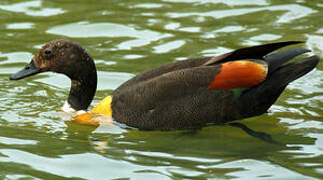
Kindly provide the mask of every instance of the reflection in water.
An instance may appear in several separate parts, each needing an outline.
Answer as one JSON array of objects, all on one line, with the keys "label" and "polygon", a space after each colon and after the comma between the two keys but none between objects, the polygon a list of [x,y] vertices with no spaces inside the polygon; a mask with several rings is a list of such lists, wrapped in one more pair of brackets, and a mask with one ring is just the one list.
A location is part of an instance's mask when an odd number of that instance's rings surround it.
[{"label": "reflection in water", "polygon": [[282,1],[248,0],[160,0],[149,3],[145,1],[97,1],[81,0],[77,2],[67,1],[23,0],[16,1],[2,0],[0,4],[0,146],[0,179],[82,179],[109,179],[116,178],[149,179],[226,179],[230,178],[245,179],[258,179],[262,178],[277,179],[321,179],[323,172],[322,160],[323,134],[322,128],[323,106],[323,67],[321,62],[316,70],[289,85],[287,89],[267,114],[236,122],[231,126],[211,126],[196,130],[174,131],[143,131],[106,127],[102,126],[97,128],[79,125],[60,119],[58,112],[66,98],[70,84],[69,80],[61,75],[47,74],[31,77],[22,81],[14,82],[8,81],[9,74],[17,71],[29,61],[40,45],[53,39],[62,38],[69,38],[82,44],[95,59],[99,76],[98,90],[93,105],[122,83],[140,72],[177,60],[183,60],[189,57],[210,56],[226,52],[244,46],[276,41],[293,40],[306,40],[306,47],[312,49],[313,53],[322,57],[323,52],[322,25],[322,3],[307,0],[288,3]]},{"label": "reflection in water", "polygon": [[268,133],[254,131],[243,124],[239,123],[230,123],[228,124],[234,127],[238,127],[240,128],[248,134],[256,138],[258,138],[264,141],[275,144],[279,144],[279,142],[274,141],[271,136],[272,135],[266,134]]},{"label": "reflection in water", "polygon": [[[289,158],[281,154],[291,150],[296,150],[294,145],[290,147],[285,145],[272,144],[254,139],[233,127],[219,126],[214,127],[209,127],[193,133],[189,133],[185,131],[169,132],[149,132],[133,130],[117,135],[110,135],[103,140],[101,136],[93,135],[101,139],[93,140],[93,146],[96,151],[110,158],[114,158],[145,166],[160,166],[165,168],[149,171],[169,176],[181,178],[185,177],[188,178],[203,178],[235,177],[246,178],[264,175],[275,178],[282,177],[301,177],[296,173],[287,169],[289,168],[299,168],[299,166],[291,165],[286,169],[284,162]],[[292,141],[296,144],[303,144],[304,142],[313,143],[315,139],[300,137],[291,137],[285,136],[284,138],[288,141]],[[270,163],[274,161],[275,167]],[[266,171],[271,168],[273,171]],[[212,141],[207,137],[212,137]],[[279,158],[276,159],[275,153]]]}]

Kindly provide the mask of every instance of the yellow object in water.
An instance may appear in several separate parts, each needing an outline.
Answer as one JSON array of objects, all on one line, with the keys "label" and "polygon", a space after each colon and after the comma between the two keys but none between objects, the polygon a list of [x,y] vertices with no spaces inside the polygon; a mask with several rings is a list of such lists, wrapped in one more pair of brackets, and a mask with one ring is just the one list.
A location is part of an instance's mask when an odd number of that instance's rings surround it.
[{"label": "yellow object in water", "polygon": [[73,118],[73,121],[78,123],[81,124],[92,125],[97,126],[100,124],[112,124],[112,112],[111,108],[112,96],[107,96],[96,105],[92,110],[92,112],[88,112],[82,111],[78,112]]},{"label": "yellow object in water", "polygon": [[72,120],[75,122],[76,122],[80,124],[90,125],[97,126],[101,123],[100,122],[98,119],[95,118],[97,117],[96,114],[89,112],[83,112],[76,114],[73,118]]},{"label": "yellow object in water", "polygon": [[112,96],[108,96],[106,97],[97,104],[97,106],[95,106],[92,110],[93,113],[102,114],[106,115],[107,116],[112,117],[112,112],[111,108]]}]

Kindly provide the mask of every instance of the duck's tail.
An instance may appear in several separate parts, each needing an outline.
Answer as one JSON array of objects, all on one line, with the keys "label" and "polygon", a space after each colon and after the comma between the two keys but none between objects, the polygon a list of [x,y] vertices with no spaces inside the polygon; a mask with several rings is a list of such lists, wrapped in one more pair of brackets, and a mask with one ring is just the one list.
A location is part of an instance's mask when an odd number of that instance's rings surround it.
[{"label": "duck's tail", "polygon": [[280,67],[283,64],[297,56],[305,53],[310,52],[310,50],[303,48],[293,48],[295,49],[291,49],[274,53],[264,56],[263,58],[269,65],[268,73],[270,74]]},{"label": "duck's tail", "polygon": [[274,103],[285,88],[289,83],[301,77],[309,72],[316,67],[319,61],[319,57],[315,56],[308,57],[298,61],[281,66],[281,64],[298,55],[309,51],[305,49],[293,49],[291,50],[275,53],[263,58],[272,65],[269,68],[269,73],[265,81],[261,83],[261,84],[250,89],[241,95],[239,103],[241,104],[243,111],[244,116],[248,117],[265,113],[270,106]]}]

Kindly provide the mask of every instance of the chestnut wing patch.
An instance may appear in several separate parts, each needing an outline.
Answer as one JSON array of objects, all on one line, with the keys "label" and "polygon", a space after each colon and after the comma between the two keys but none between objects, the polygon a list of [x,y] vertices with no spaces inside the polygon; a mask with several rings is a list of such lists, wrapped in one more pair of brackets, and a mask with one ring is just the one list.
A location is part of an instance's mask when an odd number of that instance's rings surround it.
[{"label": "chestnut wing patch", "polygon": [[268,66],[266,62],[259,60],[247,61],[249,60],[239,60],[241,61],[236,61],[228,62],[221,64],[221,69],[219,73],[218,73],[214,76],[214,80],[209,84],[208,89],[212,89],[215,88],[229,90],[242,88],[246,88],[257,85],[264,81],[267,75],[268,70]]}]

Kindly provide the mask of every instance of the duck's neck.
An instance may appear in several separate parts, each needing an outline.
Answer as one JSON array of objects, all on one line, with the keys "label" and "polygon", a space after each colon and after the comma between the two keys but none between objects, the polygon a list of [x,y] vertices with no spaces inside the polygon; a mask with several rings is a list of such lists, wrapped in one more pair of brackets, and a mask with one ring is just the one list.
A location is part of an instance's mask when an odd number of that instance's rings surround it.
[{"label": "duck's neck", "polygon": [[75,76],[71,77],[71,87],[69,96],[67,101],[71,108],[72,108],[77,111],[80,110],[86,110],[90,104],[95,94],[97,86],[97,73],[94,64],[94,68],[91,68],[87,67],[86,69],[90,68],[88,72],[83,72]]}]

